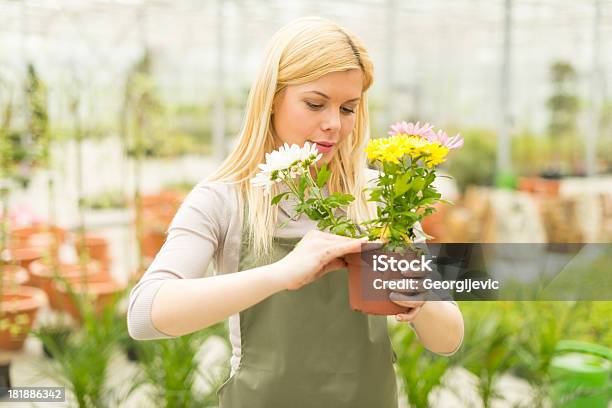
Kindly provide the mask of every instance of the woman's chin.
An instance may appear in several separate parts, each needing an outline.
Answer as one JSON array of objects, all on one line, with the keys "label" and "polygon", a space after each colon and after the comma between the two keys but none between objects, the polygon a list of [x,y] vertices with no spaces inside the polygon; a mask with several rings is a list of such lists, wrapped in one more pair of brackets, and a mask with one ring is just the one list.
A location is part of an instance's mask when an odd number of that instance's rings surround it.
[{"label": "woman's chin", "polygon": [[330,152],[322,155],[321,160],[320,158],[317,162],[317,167],[319,167],[319,168],[324,164],[325,164],[329,165],[332,160],[334,156],[334,152]]}]

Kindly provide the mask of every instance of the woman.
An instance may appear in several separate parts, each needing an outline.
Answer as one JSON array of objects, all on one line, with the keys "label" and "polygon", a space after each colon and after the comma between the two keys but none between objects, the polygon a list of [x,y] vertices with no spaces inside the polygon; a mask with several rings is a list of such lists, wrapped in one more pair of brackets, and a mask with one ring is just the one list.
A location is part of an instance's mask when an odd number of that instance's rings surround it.
[{"label": "woman", "polygon": [[[376,213],[361,191],[367,182],[364,149],[368,136],[368,113],[366,93],[373,80],[372,62],[361,42],[345,29],[325,19],[304,18],[283,27],[272,39],[263,64],[249,95],[246,118],[236,146],[216,173],[193,189],[173,219],[166,242],[130,296],[128,323],[131,336],[141,340],[174,337],[197,331],[229,317],[232,352],[230,377],[219,390],[220,407],[397,407],[397,390],[386,318],[353,312],[348,305],[347,276],[343,255],[359,251],[363,241],[316,231],[315,223],[303,217],[293,221],[291,205],[271,206],[269,194],[249,184],[265,154],[285,143],[302,145],[307,141],[315,143],[323,156],[319,163],[328,163],[332,172],[327,193],[339,190],[357,195],[348,212],[354,220],[369,219]],[[416,300],[396,300],[408,310],[396,319],[411,324],[425,348],[440,354],[453,354],[458,348],[463,338],[463,321],[458,307],[452,302],[427,302]],[[203,277],[212,259],[217,273],[211,277]],[[285,228],[276,227],[287,220]]]}]

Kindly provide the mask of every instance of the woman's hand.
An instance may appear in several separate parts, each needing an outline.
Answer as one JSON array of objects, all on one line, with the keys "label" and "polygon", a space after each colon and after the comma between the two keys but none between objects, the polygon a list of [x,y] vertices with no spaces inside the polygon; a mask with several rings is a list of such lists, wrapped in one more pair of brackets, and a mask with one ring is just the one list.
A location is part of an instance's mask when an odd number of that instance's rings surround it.
[{"label": "woman's hand", "polygon": [[401,294],[397,292],[392,292],[389,297],[393,302],[401,306],[408,308],[408,312],[403,314],[398,314],[395,316],[397,321],[404,322],[412,322],[417,316],[423,306],[427,302],[419,295],[409,295]]},{"label": "woman's hand", "polygon": [[423,286],[424,279],[438,280],[442,279],[436,268],[434,270],[429,272],[414,272],[409,270],[401,272],[404,278],[410,278],[414,283],[414,288],[400,289],[396,289],[389,294],[389,299],[395,303],[408,309],[407,313],[397,314],[395,319],[401,322],[413,322],[427,301],[432,300],[441,300],[440,291],[427,290]]},{"label": "woman's hand", "polygon": [[367,242],[367,237],[362,239],[354,239],[315,230],[311,230],[301,239],[292,251],[276,263],[279,268],[280,277],[283,281],[283,285],[286,289],[295,290],[319,278],[329,272],[346,267],[346,263],[342,257],[347,254],[360,252],[362,243]]}]

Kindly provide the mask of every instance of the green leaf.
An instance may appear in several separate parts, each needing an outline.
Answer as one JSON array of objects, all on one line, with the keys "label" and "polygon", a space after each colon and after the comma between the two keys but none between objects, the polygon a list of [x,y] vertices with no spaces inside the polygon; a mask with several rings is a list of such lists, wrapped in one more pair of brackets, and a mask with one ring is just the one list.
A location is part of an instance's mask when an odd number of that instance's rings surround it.
[{"label": "green leaf", "polygon": [[371,189],[370,195],[368,201],[379,202],[384,202],[381,198],[382,193],[382,189],[373,189],[372,191]]},{"label": "green leaf", "polygon": [[337,235],[345,235],[346,233],[347,225],[346,223],[342,223],[337,225],[336,225],[330,229],[330,232]]},{"label": "green leaf", "polygon": [[393,185],[394,183],[394,178],[391,176],[387,174],[379,178],[378,185],[387,186]]},{"label": "green leaf", "polygon": [[328,205],[333,208],[337,208],[338,207],[347,205],[351,203],[354,199],[352,195],[337,192],[329,196],[324,199],[324,203]]},{"label": "green leaf", "polygon": [[318,173],[316,183],[319,188],[323,188],[323,187],[326,183],[331,175],[331,171],[328,168],[327,164],[325,164],[319,169]]},{"label": "green leaf", "polygon": [[394,186],[395,191],[394,196],[395,198],[400,196],[402,195],[410,189],[412,184],[409,180],[410,180],[410,176],[409,172],[404,174],[400,175],[397,179]]},{"label": "green leaf", "polygon": [[303,176],[300,179],[300,180],[298,188],[299,196],[302,199],[300,200],[304,200],[305,195],[305,191],[307,187],[308,182],[307,177]]},{"label": "green leaf", "polygon": [[412,182],[412,185],[411,190],[414,191],[421,191],[423,188],[425,184],[425,179],[424,179],[420,177],[416,177]]},{"label": "green leaf", "polygon": [[328,228],[331,224],[331,220],[330,220],[327,218],[320,220],[317,225],[317,228],[322,231],[323,231]]},{"label": "green leaf", "polygon": [[291,192],[284,192],[279,194],[274,197],[273,198],[271,202],[272,205],[276,205],[286,196]]},{"label": "green leaf", "polygon": [[434,172],[429,172],[425,178],[425,186],[428,186],[435,180],[436,176]]},{"label": "green leaf", "polygon": [[419,205],[423,206],[433,204],[439,200],[436,198],[425,198],[419,201]]},{"label": "green leaf", "polygon": [[434,188],[428,187],[423,191],[423,195],[422,198],[434,198],[439,199],[441,196],[441,194],[437,192]]}]

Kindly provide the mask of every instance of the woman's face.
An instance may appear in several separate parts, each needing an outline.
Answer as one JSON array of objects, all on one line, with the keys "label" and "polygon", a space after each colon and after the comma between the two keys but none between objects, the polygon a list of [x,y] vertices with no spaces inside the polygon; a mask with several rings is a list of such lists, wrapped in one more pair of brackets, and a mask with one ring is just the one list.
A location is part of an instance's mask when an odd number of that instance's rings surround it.
[{"label": "woman's face", "polygon": [[329,163],[338,149],[338,144],[344,140],[354,128],[357,108],[360,101],[363,80],[361,71],[356,69],[344,71],[329,73],[314,81],[305,84],[288,86],[279,94],[274,105],[272,121],[278,140],[276,140],[277,148],[286,143],[302,146],[308,141],[317,144],[317,148],[323,155],[319,163]]}]

